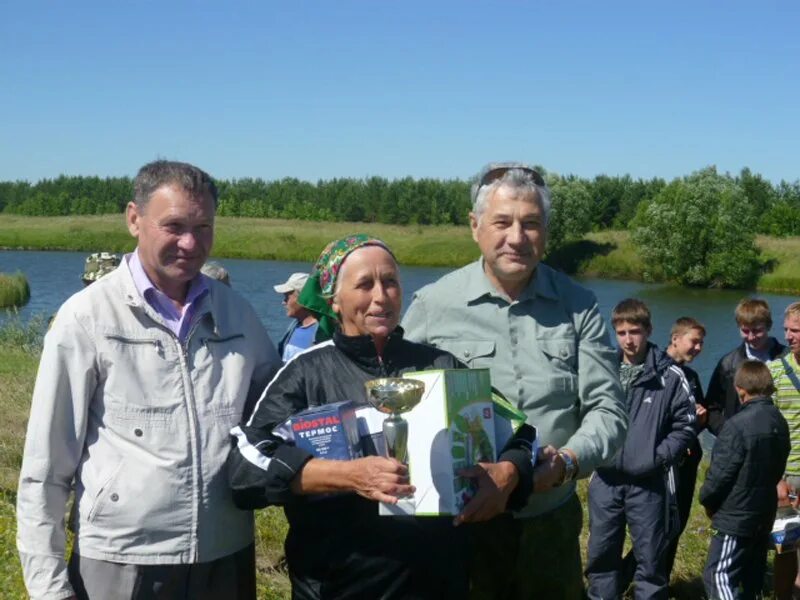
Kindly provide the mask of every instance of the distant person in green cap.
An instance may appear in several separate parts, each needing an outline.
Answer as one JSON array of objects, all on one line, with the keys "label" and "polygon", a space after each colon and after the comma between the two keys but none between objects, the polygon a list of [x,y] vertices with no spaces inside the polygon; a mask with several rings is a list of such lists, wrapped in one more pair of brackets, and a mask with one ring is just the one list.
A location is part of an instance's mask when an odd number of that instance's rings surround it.
[{"label": "distant person in green cap", "polygon": [[231,285],[229,271],[221,264],[214,261],[207,261],[201,269],[201,273],[213,279],[215,279],[230,287]]},{"label": "distant person in green cap", "polygon": [[84,271],[81,277],[84,286],[88,286],[102,277],[116,269],[120,263],[120,259],[118,255],[106,252],[91,253],[86,259],[84,266]]}]

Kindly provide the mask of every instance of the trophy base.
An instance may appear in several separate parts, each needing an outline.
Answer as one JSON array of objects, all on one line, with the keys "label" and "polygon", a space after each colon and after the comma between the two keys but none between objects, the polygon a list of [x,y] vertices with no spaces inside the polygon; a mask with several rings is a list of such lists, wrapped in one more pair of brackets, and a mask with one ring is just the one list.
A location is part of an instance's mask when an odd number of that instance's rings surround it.
[{"label": "trophy base", "polygon": [[414,497],[400,498],[396,504],[379,503],[379,515],[384,516],[414,516],[416,513],[416,501]]}]

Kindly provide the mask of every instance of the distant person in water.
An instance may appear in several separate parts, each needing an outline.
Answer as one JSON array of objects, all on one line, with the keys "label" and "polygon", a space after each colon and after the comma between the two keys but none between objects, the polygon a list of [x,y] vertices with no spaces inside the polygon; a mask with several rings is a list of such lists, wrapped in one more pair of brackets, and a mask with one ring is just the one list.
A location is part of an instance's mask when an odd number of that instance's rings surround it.
[{"label": "distant person in water", "polygon": [[231,285],[229,273],[225,267],[219,263],[214,261],[210,261],[205,263],[201,269],[201,273],[211,278],[219,281],[230,287]]},{"label": "distant person in water", "polygon": [[88,286],[102,277],[116,269],[120,263],[120,259],[118,255],[106,252],[91,253],[86,259],[84,265],[84,271],[80,277],[85,287]]},{"label": "distant person in water", "polygon": [[272,286],[276,292],[283,295],[283,303],[288,317],[292,319],[292,323],[278,344],[278,352],[284,362],[289,360],[298,353],[312,346],[315,342],[319,323],[315,314],[298,302],[299,295],[309,277],[307,273],[297,273],[291,275],[286,282]]}]

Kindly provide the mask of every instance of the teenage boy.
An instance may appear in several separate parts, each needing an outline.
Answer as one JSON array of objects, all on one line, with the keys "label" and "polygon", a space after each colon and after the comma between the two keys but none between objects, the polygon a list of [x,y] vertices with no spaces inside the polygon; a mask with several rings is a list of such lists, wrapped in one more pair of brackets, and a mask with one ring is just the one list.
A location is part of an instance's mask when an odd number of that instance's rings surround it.
[{"label": "teenage boy", "polygon": [[734,375],[738,367],[744,360],[751,359],[765,362],[776,359],[784,353],[786,348],[773,337],[769,336],[769,331],[772,325],[772,318],[768,303],[762,299],[746,298],[740,301],[735,310],[735,318],[742,340],[740,345],[721,358],[710,379],[706,397],[706,405],[708,409],[708,429],[713,435],[718,435],[725,421],[736,413],[741,406],[733,384]]},{"label": "teenage boy", "polygon": [[633,578],[636,598],[667,598],[668,576],[666,570],[665,553],[669,539],[677,530],[677,509],[674,503],[674,476],[672,469],[685,455],[696,434],[694,400],[683,372],[669,357],[648,340],[652,330],[650,311],[644,303],[635,299],[626,299],[614,308],[611,319],[620,349],[619,377],[625,394],[629,421],[628,436],[612,467],[598,467],[589,485],[589,538],[587,568],[590,598],[617,598],[622,596],[622,555],[626,526],[630,529],[634,555],[637,563]]},{"label": "teenage boy", "polygon": [[[703,430],[707,422],[707,411],[701,382],[698,373],[688,366],[702,351],[706,330],[700,322],[691,317],[681,317],[674,322],[670,335],[670,343],[665,352],[683,371],[696,404],[696,416],[695,427],[698,434]],[[671,574],[677,551],[679,539],[689,520],[695,489],[698,467],[702,458],[702,450],[697,436],[695,436],[685,456],[677,465],[676,497],[680,522],[679,528],[669,545],[666,556],[667,577]]]},{"label": "teenage boy", "polygon": [[738,599],[755,598],[762,592],[770,531],[776,514],[777,498],[776,487],[784,472],[790,447],[787,422],[769,397],[776,391],[769,369],[759,360],[745,360],[735,373],[734,386],[743,408],[726,422],[715,443],[710,466],[700,493],[700,500],[712,522],[713,533],[703,577],[708,598]]}]

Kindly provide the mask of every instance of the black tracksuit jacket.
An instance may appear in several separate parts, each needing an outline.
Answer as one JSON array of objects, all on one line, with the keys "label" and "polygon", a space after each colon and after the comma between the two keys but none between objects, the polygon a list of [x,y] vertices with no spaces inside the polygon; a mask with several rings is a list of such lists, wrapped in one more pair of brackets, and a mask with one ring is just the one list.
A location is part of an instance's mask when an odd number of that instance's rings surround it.
[{"label": "black tracksuit jacket", "polygon": [[[705,399],[705,405],[708,411],[708,421],[707,428],[713,435],[719,435],[725,421],[738,412],[741,406],[739,399],[733,384],[735,373],[739,365],[747,359],[747,355],[744,342],[720,359],[711,376]],[[772,341],[768,359],[773,360],[786,353],[786,347],[771,337]]]},{"label": "black tracksuit jacket", "polygon": [[726,421],[713,447],[711,463],[699,494],[700,502],[713,513],[712,527],[722,533],[740,537],[751,537],[771,531],[776,512],[777,498],[776,487],[784,472],[790,448],[788,425],[778,409],[769,397],[759,397],[744,404],[739,412]]},{"label": "black tracksuit jacket", "polygon": [[659,474],[682,459],[696,436],[695,423],[695,403],[685,376],[681,368],[673,362],[671,358],[652,344],[648,344],[644,370],[632,385],[626,397],[626,406],[629,418],[627,437],[612,466],[597,468],[598,474],[613,481],[627,481]]}]

